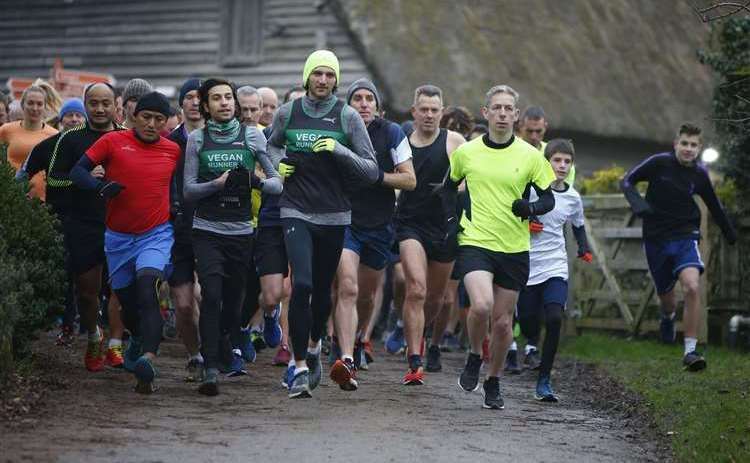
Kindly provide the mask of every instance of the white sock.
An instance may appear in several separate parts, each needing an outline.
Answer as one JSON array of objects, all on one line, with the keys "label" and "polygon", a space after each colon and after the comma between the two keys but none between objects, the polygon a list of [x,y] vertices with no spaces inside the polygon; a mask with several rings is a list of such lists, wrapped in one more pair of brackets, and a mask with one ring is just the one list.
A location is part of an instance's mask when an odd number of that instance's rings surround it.
[{"label": "white sock", "polygon": [[108,348],[112,348],[114,347],[121,346],[122,344],[122,340],[120,339],[115,338],[111,338],[108,343]]},{"label": "white sock", "polygon": [[316,343],[315,347],[308,347],[308,353],[312,355],[319,355],[321,351],[321,342],[320,340]]},{"label": "white sock", "polygon": [[101,339],[101,333],[99,327],[97,326],[94,332],[89,332],[88,337],[88,341],[93,341]]},{"label": "white sock", "polygon": [[670,312],[672,313],[662,311],[661,313],[663,318],[669,318],[670,320],[674,320],[676,315],[676,312]]},{"label": "white sock", "polygon": [[189,360],[195,360],[200,363],[204,363],[204,360],[201,353],[196,353],[198,354],[192,355],[189,358]]},{"label": "white sock", "polygon": [[400,319],[398,319],[396,323],[396,326],[400,328],[403,328],[404,326],[403,321]]},{"label": "white sock", "polygon": [[509,349],[511,351],[517,351],[517,345],[516,341],[513,341],[510,346]]},{"label": "white sock", "polygon": [[536,346],[529,344],[528,343],[525,347],[525,355],[528,355],[530,352],[535,351],[537,350]]},{"label": "white sock", "polygon": [[302,372],[307,371],[308,371],[308,367],[296,367],[294,373],[295,376]]},{"label": "white sock", "polygon": [[684,339],[685,353],[684,351],[685,355],[696,350],[697,340],[696,338],[686,337]]},{"label": "white sock", "polygon": [[292,357],[288,363],[288,367],[295,367],[296,369],[296,363],[294,358]]},{"label": "white sock", "polygon": [[250,331],[250,328],[248,327],[243,327],[242,329],[241,327],[241,332],[246,333]]},{"label": "white sock", "polygon": [[262,330],[262,325],[260,324],[256,324],[251,327],[251,331],[261,332]]},{"label": "white sock", "polygon": [[348,355],[344,355],[343,357],[342,355],[342,360],[345,361],[348,359],[353,363],[354,361],[353,357]]}]

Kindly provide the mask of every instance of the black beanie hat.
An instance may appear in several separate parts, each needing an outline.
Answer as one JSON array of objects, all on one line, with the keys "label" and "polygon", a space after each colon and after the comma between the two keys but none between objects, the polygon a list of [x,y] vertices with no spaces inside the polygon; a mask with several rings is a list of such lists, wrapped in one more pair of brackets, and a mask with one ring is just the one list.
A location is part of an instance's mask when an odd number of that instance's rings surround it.
[{"label": "black beanie hat", "polygon": [[194,90],[198,90],[200,88],[202,81],[198,78],[190,78],[184,82],[180,90],[179,94],[178,105],[182,105],[185,97],[187,93]]},{"label": "black beanie hat", "polygon": [[165,96],[158,92],[154,91],[149,93],[144,94],[138,101],[135,108],[134,113],[136,115],[143,110],[147,110],[157,112],[162,114],[166,117],[171,117],[173,113],[169,102]]}]

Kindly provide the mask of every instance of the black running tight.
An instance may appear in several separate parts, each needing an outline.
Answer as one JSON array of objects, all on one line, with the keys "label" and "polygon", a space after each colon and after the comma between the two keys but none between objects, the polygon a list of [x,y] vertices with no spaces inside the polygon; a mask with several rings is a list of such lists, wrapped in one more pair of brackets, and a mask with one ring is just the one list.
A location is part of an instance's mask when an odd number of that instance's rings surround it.
[{"label": "black running tight", "polygon": [[544,306],[545,326],[545,334],[541,360],[540,375],[549,375],[556,355],[560,338],[562,319],[563,306],[556,303],[551,303]]},{"label": "black running tight", "polygon": [[292,289],[289,307],[289,328],[295,359],[299,360],[306,359],[308,340],[319,341],[323,335],[332,306],[331,289],[338,265],[343,245],[345,226],[333,225],[318,225],[296,218],[283,218],[282,222],[287,253],[292,272]]},{"label": "black running tight", "polygon": [[158,291],[162,275],[161,270],[146,268],[139,271],[135,281],[125,288],[115,290],[122,307],[121,315],[123,323],[133,336],[138,336],[142,338],[142,351],[156,354],[162,337],[162,331],[163,319],[161,315],[159,304]]}]

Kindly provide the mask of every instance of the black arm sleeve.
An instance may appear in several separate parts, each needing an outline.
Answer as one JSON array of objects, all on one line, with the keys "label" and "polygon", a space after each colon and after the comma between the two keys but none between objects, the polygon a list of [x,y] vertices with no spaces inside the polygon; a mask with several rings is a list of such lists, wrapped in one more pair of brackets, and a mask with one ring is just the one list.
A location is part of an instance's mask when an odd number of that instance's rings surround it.
[{"label": "black arm sleeve", "polygon": [[95,166],[91,160],[89,159],[87,155],[83,155],[71,170],[70,177],[76,186],[85,190],[98,190],[102,183],[101,181],[92,176],[90,172]]},{"label": "black arm sleeve", "polygon": [[555,197],[550,187],[544,190],[539,189],[535,184],[534,187],[538,197],[537,201],[529,204],[531,214],[532,216],[536,215],[536,216],[545,214],[553,209],[555,205]]},{"label": "black arm sleeve", "polygon": [[707,174],[702,181],[698,193],[705,203],[713,218],[722,231],[725,238],[730,244],[734,244],[737,240],[737,234],[720,202],[717,197]]},{"label": "black arm sleeve", "polygon": [[591,251],[589,246],[585,229],[583,225],[579,227],[573,226],[572,231],[578,246],[578,250],[577,255],[581,256]]},{"label": "black arm sleeve", "polygon": [[641,181],[648,181],[655,162],[652,157],[643,162],[632,169],[625,176],[620,183],[620,187],[626,199],[630,205],[633,211],[637,215],[641,215],[651,213],[652,209],[648,202],[641,196],[636,187],[636,184]]}]

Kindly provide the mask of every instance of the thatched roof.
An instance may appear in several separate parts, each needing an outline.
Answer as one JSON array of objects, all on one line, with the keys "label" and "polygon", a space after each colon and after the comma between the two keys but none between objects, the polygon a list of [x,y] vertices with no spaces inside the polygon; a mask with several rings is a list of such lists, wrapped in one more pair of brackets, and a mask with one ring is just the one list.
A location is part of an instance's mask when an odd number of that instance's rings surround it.
[{"label": "thatched roof", "polygon": [[711,72],[696,61],[696,50],[706,46],[709,33],[685,0],[508,0],[504,1],[482,0],[457,2],[442,0],[338,0],[339,13],[344,15],[354,36],[362,43],[373,72],[378,76],[392,111],[406,112],[411,104],[413,88],[428,81],[443,88],[447,104],[463,104],[478,112],[485,92],[492,84],[509,83],[522,94],[521,105],[538,104],[544,106],[553,127],[608,136],[619,136],[661,141],[671,140],[675,126],[685,119],[704,123],[710,108]]}]

